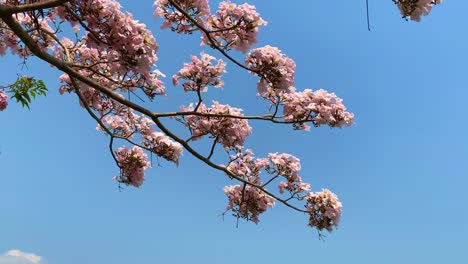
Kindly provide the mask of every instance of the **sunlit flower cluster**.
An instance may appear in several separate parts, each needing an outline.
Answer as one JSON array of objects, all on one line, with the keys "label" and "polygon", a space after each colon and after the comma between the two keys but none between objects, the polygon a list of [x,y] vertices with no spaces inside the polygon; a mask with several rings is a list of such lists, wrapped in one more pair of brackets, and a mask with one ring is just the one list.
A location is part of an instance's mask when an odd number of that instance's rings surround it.
[{"label": "sunlit flower cluster", "polygon": [[394,0],[392,1],[396,4],[400,11],[403,18],[409,18],[414,21],[420,21],[422,16],[425,16],[429,14],[433,6],[434,5],[443,3],[442,2],[442,0]]},{"label": "sunlit flower cluster", "polygon": [[[140,134],[141,136],[142,145],[148,150],[160,157],[178,164],[182,151],[182,146],[178,143],[173,141],[163,133],[155,131],[153,127],[154,123],[153,121],[142,115],[136,115],[133,111],[121,111],[115,115],[108,115],[101,119],[109,131],[110,129],[113,135],[122,138],[132,139],[136,134]],[[97,129],[102,131],[102,127],[98,124]]]},{"label": "sunlit flower cluster", "polygon": [[[251,47],[253,45],[257,43],[258,27],[267,24],[256,10],[255,6],[245,3],[241,5],[237,5],[229,1],[222,1],[219,5],[216,15],[211,15],[207,21],[207,27],[211,32],[209,35],[218,47],[220,47],[225,50],[229,50],[233,48],[244,53],[248,51]],[[209,45],[212,45],[206,34],[203,34],[202,43]]]},{"label": "sunlit flower cluster", "polygon": [[293,91],[282,95],[282,101],[284,105],[283,112],[285,117],[285,121],[294,122],[293,126],[297,129],[304,130],[308,130],[311,128],[305,123],[310,120],[316,126],[325,124],[331,127],[338,127],[349,126],[354,123],[354,115],[351,113],[346,111],[346,108],[342,102],[342,99],[338,98],[334,93],[329,93],[322,89],[313,92],[309,89],[305,89],[304,91],[300,92]]},{"label": "sunlit flower cluster", "polygon": [[266,168],[267,166],[263,159],[254,159],[253,153],[251,149],[247,149],[244,154],[239,152],[231,156],[231,161],[227,167],[230,172],[252,183],[257,184],[261,183],[259,175],[262,168]]},{"label": "sunlit flower cluster", "polygon": [[134,146],[129,149],[125,147],[118,148],[115,154],[120,168],[120,176],[115,178],[118,182],[137,187],[141,186],[144,180],[144,170],[150,167],[150,162],[147,161],[147,156],[140,147]]},{"label": "sunlit flower cluster", "polygon": [[56,7],[56,13],[59,18],[75,23],[73,18],[78,13],[85,22],[86,20],[87,33],[85,39],[86,47],[92,49],[96,49],[100,52],[105,52],[106,61],[111,62],[115,64],[114,68],[119,69],[119,72],[131,71],[140,74],[145,77],[148,77],[157,59],[156,53],[158,46],[151,32],[146,28],[145,24],[139,22],[133,18],[131,13],[122,13],[120,3],[114,0],[83,0],[79,1],[72,1],[64,6]]},{"label": "sunlit flower cluster", "polygon": [[[209,116],[195,115],[188,115],[185,119],[186,126],[190,127],[192,134],[192,139],[195,140],[207,135],[211,135],[216,141],[222,144],[224,148],[233,148],[237,146],[242,146],[245,140],[251,133],[252,129],[248,123],[247,120],[239,118]],[[229,105],[224,105],[214,101],[211,108],[207,107],[202,103],[198,106],[197,113],[213,115],[229,115],[242,117],[241,109],[232,107]],[[182,106],[181,110],[185,112],[191,112],[195,110],[194,104],[191,104],[187,107]]]},{"label": "sunlit flower cluster", "polygon": [[[266,168],[269,173],[272,174],[284,177],[287,181],[281,181],[278,185],[279,191],[282,195],[286,189],[288,191],[293,195],[298,195],[303,192],[310,190],[310,184],[303,182],[301,178],[298,173],[301,168],[300,160],[294,156],[290,154],[284,153],[270,153],[268,156],[268,160],[271,164]],[[301,198],[301,196],[297,196],[295,197]]]},{"label": "sunlit flower cluster", "polygon": [[143,141],[143,145],[147,148],[152,152],[165,159],[173,162],[177,164],[182,153],[182,146],[177,142],[172,141],[169,137],[164,134],[160,132],[152,131],[150,132],[144,133],[142,136]]},{"label": "sunlit flower cluster", "polygon": [[[41,34],[36,30],[37,26],[41,27],[43,31],[54,32],[54,30],[50,27],[49,23],[51,19],[49,16],[35,20],[27,14],[19,13],[12,17],[21,25],[29,31],[30,37],[34,40],[40,50],[44,51],[53,48],[54,41],[49,35],[45,34]],[[9,49],[12,54],[18,55],[23,58],[31,55],[31,52],[26,48],[24,44],[20,43],[20,39],[5,25],[3,21],[0,21],[0,56],[4,56],[6,54],[6,50]]]},{"label": "sunlit flower cluster", "polygon": [[336,195],[327,189],[323,189],[321,192],[309,193],[306,197],[307,205],[306,203],[306,208],[309,213],[310,217],[309,222],[309,226],[317,228],[319,230],[325,229],[330,232],[333,230],[333,227],[337,228],[339,223],[342,211],[342,204],[338,199]]},{"label": "sunlit flower cluster", "polygon": [[227,196],[229,201],[226,210],[232,210],[234,217],[242,218],[255,223],[259,223],[259,215],[264,212],[269,208],[274,207],[275,199],[257,188],[250,186],[236,185],[224,187],[224,192]]},{"label": "sunlit flower cluster", "polygon": [[265,47],[254,49],[246,56],[245,61],[246,65],[252,70],[251,73],[261,77],[257,85],[259,95],[266,98],[270,98],[279,94],[282,92],[287,92],[294,83],[295,68],[296,66],[295,62],[290,58],[283,54],[281,52],[277,47],[266,46]]},{"label": "sunlit flower cluster", "polygon": [[[158,17],[165,18],[161,28],[169,28],[174,31],[178,33],[191,33],[194,31],[198,30],[192,21],[185,16],[179,11],[167,0],[156,0],[153,5],[154,9],[155,7],[154,17]],[[204,22],[203,18],[210,15],[210,10],[208,0],[173,0],[177,5],[199,23],[203,24]]]},{"label": "sunlit flower cluster", "polygon": [[207,86],[211,85],[217,88],[221,88],[224,84],[221,77],[225,70],[226,63],[221,60],[217,60],[217,64],[212,63],[215,59],[214,57],[202,52],[199,58],[195,56],[191,56],[192,62],[190,63],[184,63],[183,67],[177,74],[173,76],[172,80],[174,85],[179,85],[179,80],[183,79],[184,81],[182,85],[185,91],[200,91],[204,92],[208,90]]},{"label": "sunlit flower cluster", "polygon": [[2,90],[0,90],[0,111],[2,111],[6,109],[8,105],[8,95]]}]

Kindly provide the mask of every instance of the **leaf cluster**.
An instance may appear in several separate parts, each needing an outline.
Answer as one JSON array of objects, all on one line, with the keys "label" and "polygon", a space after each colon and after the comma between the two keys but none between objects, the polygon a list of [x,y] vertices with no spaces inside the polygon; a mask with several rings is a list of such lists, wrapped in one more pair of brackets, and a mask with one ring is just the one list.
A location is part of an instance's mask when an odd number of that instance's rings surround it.
[{"label": "leaf cluster", "polygon": [[23,76],[19,77],[17,81],[9,86],[10,89],[13,94],[12,98],[16,99],[17,102],[22,104],[23,107],[30,109],[30,104],[34,98],[35,99],[37,95],[42,95],[46,97],[46,94],[48,90],[43,81],[41,80],[37,80],[32,77]]}]

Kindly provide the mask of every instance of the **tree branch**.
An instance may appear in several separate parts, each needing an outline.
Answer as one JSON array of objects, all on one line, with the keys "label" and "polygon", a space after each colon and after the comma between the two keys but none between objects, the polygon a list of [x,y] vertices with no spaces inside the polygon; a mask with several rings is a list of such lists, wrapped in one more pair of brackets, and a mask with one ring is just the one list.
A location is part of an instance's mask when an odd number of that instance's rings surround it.
[{"label": "tree branch", "polygon": [[17,6],[11,6],[3,4],[0,4],[0,16],[10,15],[20,13],[28,12],[33,11],[50,8],[56,7],[64,4],[68,2],[70,2],[70,0],[51,0],[49,1],[45,1],[28,4],[25,4]]}]

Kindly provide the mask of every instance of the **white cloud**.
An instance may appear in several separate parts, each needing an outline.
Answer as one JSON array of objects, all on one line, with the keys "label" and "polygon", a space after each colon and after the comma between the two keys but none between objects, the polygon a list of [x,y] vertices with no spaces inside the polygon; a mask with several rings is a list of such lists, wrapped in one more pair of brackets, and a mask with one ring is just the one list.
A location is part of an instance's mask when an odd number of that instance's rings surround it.
[{"label": "white cloud", "polygon": [[16,249],[12,249],[0,255],[0,264],[45,264],[45,263],[44,259],[40,256],[36,255],[32,253],[27,253]]}]

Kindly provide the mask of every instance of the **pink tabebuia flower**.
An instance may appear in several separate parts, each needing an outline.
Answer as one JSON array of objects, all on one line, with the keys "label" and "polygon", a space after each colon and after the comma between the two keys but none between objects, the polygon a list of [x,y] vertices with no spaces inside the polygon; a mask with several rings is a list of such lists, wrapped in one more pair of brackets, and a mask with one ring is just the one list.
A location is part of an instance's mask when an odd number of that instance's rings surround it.
[{"label": "pink tabebuia flower", "polygon": [[129,149],[125,147],[121,147],[117,149],[116,153],[116,157],[120,168],[120,176],[117,177],[116,180],[127,185],[132,185],[136,187],[140,187],[144,180],[144,170],[150,167],[150,163],[147,160],[147,156],[140,147],[134,146]]},{"label": "pink tabebuia flower", "polygon": [[[258,27],[267,24],[267,22],[263,20],[258,12],[256,11],[255,6],[245,3],[241,5],[237,5],[229,1],[224,1],[219,3],[219,8],[215,15],[211,15],[207,20],[207,27],[211,32],[209,35],[218,47],[227,50],[234,49],[245,53],[249,50],[251,46],[257,43]],[[212,45],[206,34],[202,34],[202,44]]]},{"label": "pink tabebuia flower", "polygon": [[291,59],[283,54],[281,52],[278,48],[266,45],[265,47],[254,49],[246,56],[245,60],[246,66],[253,70],[250,72],[255,75],[259,75],[261,78],[257,85],[259,95],[265,98],[270,98],[279,94],[282,92],[288,92],[294,83],[295,68],[296,66],[295,62]]},{"label": "pink tabebuia flower", "polygon": [[392,1],[396,4],[400,11],[403,18],[405,18],[409,17],[411,20],[419,22],[421,19],[421,17],[429,14],[431,10],[433,5],[440,4],[444,1],[441,0],[394,0]]},{"label": "pink tabebuia flower", "polygon": [[[279,191],[282,194],[284,190],[288,190],[292,195],[298,195],[303,192],[310,190],[310,184],[303,182],[301,178],[298,173],[301,168],[300,160],[294,156],[290,154],[284,153],[271,153],[268,155],[268,159],[272,165],[267,166],[267,171],[278,176],[282,176],[288,181],[284,182],[280,182],[278,185]],[[301,196],[295,196],[301,198]]]},{"label": "pink tabebuia flower", "polygon": [[[251,133],[252,129],[248,123],[247,120],[238,118],[209,116],[211,117],[193,115],[188,115],[185,122],[186,126],[191,127],[192,137],[193,140],[199,139],[206,135],[211,135],[217,140],[215,141],[222,144],[224,148],[234,148],[237,146],[242,146],[245,140]],[[203,103],[200,103],[196,112],[205,114],[220,115],[232,115],[242,117],[241,109],[232,107],[229,105],[224,105],[214,101],[211,108],[206,107]],[[195,110],[195,109],[192,103],[187,107],[182,106],[181,110],[185,112],[190,112]]]},{"label": "pink tabebuia flower", "polygon": [[346,108],[342,102],[342,99],[338,98],[334,93],[329,93],[322,89],[313,92],[309,89],[306,89],[301,92],[292,91],[281,95],[281,99],[284,105],[283,112],[286,121],[294,122],[293,126],[295,129],[304,130],[309,130],[309,126],[304,122],[311,121],[316,126],[325,124],[331,127],[338,127],[349,126],[354,123],[354,115],[351,113],[346,111]]},{"label": "pink tabebuia flower", "polygon": [[264,212],[269,208],[274,207],[275,199],[257,188],[251,186],[235,185],[233,186],[228,186],[224,187],[224,191],[227,196],[229,200],[227,207],[227,210],[232,210],[235,217],[243,218],[247,220],[253,221],[255,223],[259,223],[259,215]]},{"label": "pink tabebuia flower", "polygon": [[0,90],[0,111],[2,111],[6,109],[8,105],[8,96],[4,91]]},{"label": "pink tabebuia flower", "polygon": [[252,183],[257,184],[261,184],[260,175],[260,170],[268,167],[268,162],[263,159],[254,159],[253,153],[251,149],[247,149],[244,153],[239,153],[231,156],[231,161],[227,167],[230,172]]},{"label": "pink tabebuia flower", "polygon": [[309,226],[314,227],[320,230],[327,229],[330,233],[333,229],[334,226],[336,229],[339,223],[342,211],[342,205],[339,201],[336,195],[327,189],[323,189],[322,192],[310,193],[306,196],[307,205],[306,203],[306,208],[309,213],[310,217],[309,222]]},{"label": "pink tabebuia flower", "polygon": [[[186,17],[179,11],[167,0],[156,0],[153,5],[154,9],[155,7],[154,17],[158,17],[165,18],[161,28],[169,28],[174,31],[178,33],[191,33],[199,29]],[[210,10],[208,0],[174,0],[175,3],[183,10],[192,16],[196,21],[202,25],[204,24],[203,18],[210,15]]]},{"label": "pink tabebuia flower", "polygon": [[143,133],[142,137],[143,141],[143,145],[150,150],[150,151],[167,160],[178,164],[179,158],[182,154],[182,145],[177,142],[172,141],[169,137],[162,133],[151,130],[150,132]]},{"label": "pink tabebuia flower", "polygon": [[55,12],[58,17],[76,26],[77,21],[73,18],[75,14],[79,14],[86,23],[87,27],[87,34],[84,39],[87,48],[92,49],[96,49],[100,52],[105,52],[109,62],[119,65],[118,70],[124,72],[129,70],[143,76],[149,76],[151,69],[157,60],[156,53],[158,49],[158,45],[151,32],[147,29],[145,24],[141,23],[134,19],[132,14],[122,12],[120,2],[113,0],[84,0],[80,1],[72,1],[56,8]]},{"label": "pink tabebuia flower", "polygon": [[212,62],[215,58],[201,51],[200,58],[191,55],[192,63],[184,63],[183,67],[177,74],[173,76],[172,80],[174,85],[178,85],[180,79],[183,79],[184,81],[182,85],[185,91],[200,91],[204,92],[208,90],[207,86],[211,85],[217,88],[223,87],[224,83],[221,79],[222,74],[225,72],[225,68],[226,64],[222,60],[218,60],[216,65],[212,64]]}]

